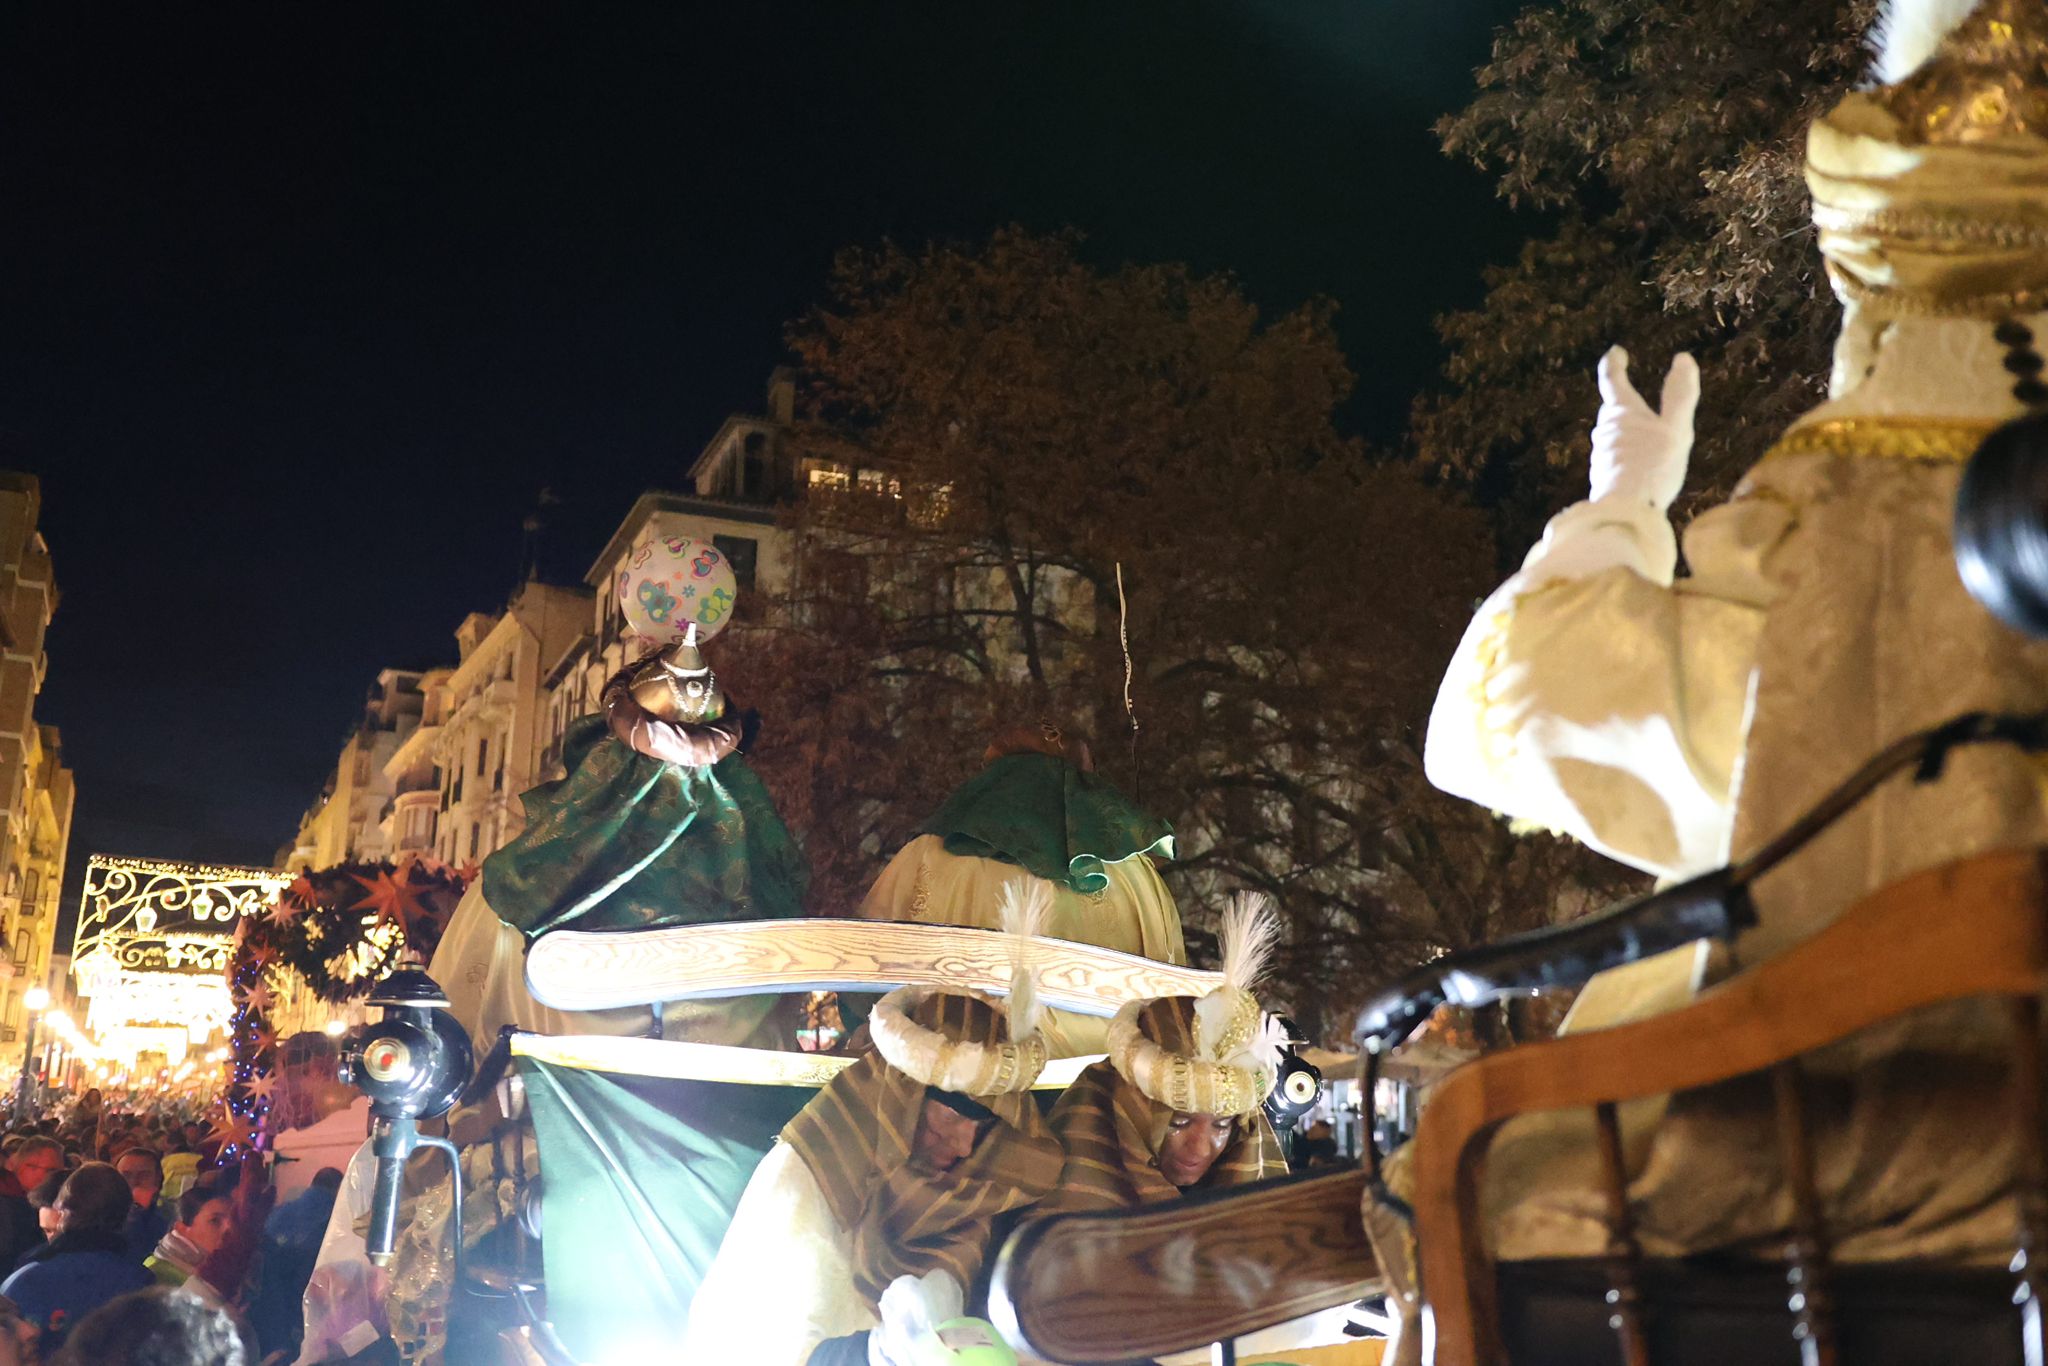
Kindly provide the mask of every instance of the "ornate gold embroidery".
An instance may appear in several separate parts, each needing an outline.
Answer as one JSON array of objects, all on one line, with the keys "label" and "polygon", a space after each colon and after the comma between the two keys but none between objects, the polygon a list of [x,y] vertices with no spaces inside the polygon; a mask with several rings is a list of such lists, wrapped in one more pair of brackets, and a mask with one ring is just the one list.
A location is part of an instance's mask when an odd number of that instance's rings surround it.
[{"label": "ornate gold embroidery", "polygon": [[1901,418],[1840,418],[1797,427],[1787,433],[1766,453],[1765,460],[1812,454],[1859,458],[1874,458],[1959,463],[1968,459],[1999,424],[1989,421]]},{"label": "ornate gold embroidery", "polygon": [[931,898],[927,863],[920,857],[914,878],[911,911],[914,918],[921,919],[926,918]]},{"label": "ornate gold embroidery", "polygon": [[1229,1059],[1249,1044],[1259,1019],[1259,1008],[1256,1000],[1251,994],[1240,989],[1236,993],[1239,998],[1229,1025],[1219,1041],[1215,1051],[1218,1060]]}]

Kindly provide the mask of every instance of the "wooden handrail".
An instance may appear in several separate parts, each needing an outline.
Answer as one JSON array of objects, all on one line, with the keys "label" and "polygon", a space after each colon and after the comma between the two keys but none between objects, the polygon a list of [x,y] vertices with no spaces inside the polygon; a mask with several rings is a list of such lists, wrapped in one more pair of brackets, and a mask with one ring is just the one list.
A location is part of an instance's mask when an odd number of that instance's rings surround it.
[{"label": "wooden handrail", "polygon": [[1945,1001],[1976,996],[2034,997],[2048,979],[2048,881],[2039,850],[1986,854],[1915,874],[1869,896],[1804,943],[1707,991],[1686,1008],[1631,1024],[1521,1047],[1468,1064],[1442,1082],[1423,1113],[1415,1142],[1415,1212],[1423,1295],[1433,1309],[1438,1361],[1491,1365],[1505,1360],[1495,1311],[1493,1274],[1485,1251],[1480,1192],[1486,1147],[1495,1129],[1513,1116],[1533,1111],[1595,1106],[1692,1089],[1755,1072],[1846,1038],[1870,1025]]}]

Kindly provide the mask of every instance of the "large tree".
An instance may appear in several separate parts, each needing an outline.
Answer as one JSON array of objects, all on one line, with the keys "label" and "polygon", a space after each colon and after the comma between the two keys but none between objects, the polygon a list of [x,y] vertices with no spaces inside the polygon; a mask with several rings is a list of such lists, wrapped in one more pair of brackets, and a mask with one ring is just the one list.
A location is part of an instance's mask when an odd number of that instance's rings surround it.
[{"label": "large tree", "polygon": [[1518,558],[1547,514],[1584,494],[1588,431],[1597,403],[1592,366],[1608,344],[1628,345],[1647,393],[1674,350],[1689,349],[1700,358],[1705,376],[1690,492],[1695,500],[1724,494],[1794,416],[1822,395],[1837,317],[1816,250],[1801,173],[1804,129],[1868,68],[1864,40],[1877,0],[1563,0],[1531,8],[1497,36],[1491,62],[1477,73],[1480,96],[1437,128],[1446,151],[1496,173],[1501,196],[1535,212],[1533,234],[1513,264],[1489,270],[1483,304],[1442,319],[1449,388],[1417,403],[1412,436],[1426,462],[1472,483],[1500,515],[1502,553]]},{"label": "large tree", "polygon": [[1072,238],[1005,231],[980,246],[848,251],[836,265],[829,302],[791,329],[802,378],[794,445],[817,474],[795,513],[805,548],[796,591],[746,648],[772,653],[745,675],[771,679],[782,738],[762,752],[765,773],[813,852],[821,908],[843,907],[978,757],[999,724],[1048,718],[1093,734],[1102,769],[1178,829],[1182,856],[1169,870],[1197,945],[1224,891],[1250,887],[1273,893],[1290,924],[1283,994],[1319,1033],[1340,1035],[1356,996],[1429,951],[1549,918],[1567,857],[1548,842],[1518,846],[1490,817],[1435,798],[1419,773],[1419,732],[1441,665],[1492,565],[1484,519],[1405,469],[1371,462],[1332,422],[1352,380],[1321,303],[1264,319],[1232,280],[1169,266],[1091,267]]}]

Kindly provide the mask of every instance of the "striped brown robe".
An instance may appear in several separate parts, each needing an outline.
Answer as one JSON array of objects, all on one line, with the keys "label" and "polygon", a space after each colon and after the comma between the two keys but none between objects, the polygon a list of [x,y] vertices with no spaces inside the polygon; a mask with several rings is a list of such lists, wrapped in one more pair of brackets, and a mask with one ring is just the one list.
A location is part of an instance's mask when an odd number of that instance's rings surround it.
[{"label": "striped brown robe", "polygon": [[[872,1304],[896,1277],[946,1269],[965,1287],[973,1286],[986,1255],[996,1217],[1033,1204],[1056,1186],[1062,1169],[1061,1147],[1028,1091],[977,1098],[998,1120],[965,1161],[945,1175],[921,1169],[910,1152],[926,1098],[926,1087],[870,1052],[840,1073],[781,1133],[816,1179],[837,1222],[850,1235],[856,1288]],[[961,996],[936,995],[920,1005],[911,1018],[956,1040],[986,1042],[1008,1039],[1003,1016],[984,1002]]]}]

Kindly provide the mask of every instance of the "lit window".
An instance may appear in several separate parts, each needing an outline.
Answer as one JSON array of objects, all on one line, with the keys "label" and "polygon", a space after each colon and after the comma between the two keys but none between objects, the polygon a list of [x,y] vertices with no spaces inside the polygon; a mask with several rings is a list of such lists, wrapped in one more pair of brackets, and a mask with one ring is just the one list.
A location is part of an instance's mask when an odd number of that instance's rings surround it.
[{"label": "lit window", "polygon": [[814,464],[809,470],[808,480],[812,489],[841,490],[849,488],[852,481],[850,472],[843,464]]}]

